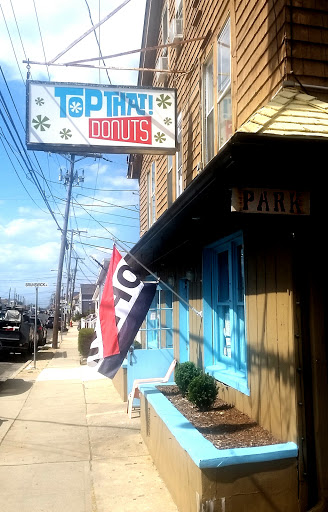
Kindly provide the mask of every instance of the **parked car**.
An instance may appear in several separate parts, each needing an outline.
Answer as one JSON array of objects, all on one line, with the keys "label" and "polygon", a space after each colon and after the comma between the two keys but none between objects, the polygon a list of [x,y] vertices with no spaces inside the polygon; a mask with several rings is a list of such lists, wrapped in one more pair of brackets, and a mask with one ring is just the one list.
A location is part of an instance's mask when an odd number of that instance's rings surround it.
[{"label": "parked car", "polygon": [[[46,328],[53,329],[54,321],[54,316],[49,316],[48,319],[45,324]],[[58,321],[59,329],[61,329],[61,319],[60,315]]]},{"label": "parked car", "polygon": [[51,329],[53,328],[54,316],[49,316],[47,320],[45,326],[46,324],[46,327]]},{"label": "parked car", "polygon": [[[47,330],[39,318],[37,318],[37,345],[40,346],[44,346],[46,342],[47,336]],[[34,328],[35,325],[35,317],[31,317],[30,320],[31,323]]]},{"label": "parked car", "polygon": [[33,331],[29,316],[21,310],[13,308],[9,308],[5,313],[4,317],[0,321],[0,351],[7,352],[33,353]]}]

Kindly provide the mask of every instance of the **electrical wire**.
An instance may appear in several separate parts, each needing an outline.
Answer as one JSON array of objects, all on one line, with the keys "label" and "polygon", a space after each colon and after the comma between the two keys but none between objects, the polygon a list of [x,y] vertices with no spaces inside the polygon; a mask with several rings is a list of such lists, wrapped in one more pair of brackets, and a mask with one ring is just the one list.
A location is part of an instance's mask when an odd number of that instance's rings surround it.
[{"label": "electrical wire", "polygon": [[[95,29],[93,30],[99,50],[99,54],[101,58],[104,65],[105,65],[105,62],[103,58],[102,59],[102,54],[100,46],[100,41],[99,43],[97,35]],[[89,5],[87,0],[85,0],[86,5],[89,13],[89,16],[92,26],[94,26],[93,22]],[[106,72],[108,80],[110,84],[112,83],[108,73],[108,71],[106,68]]]},{"label": "electrical wire", "polygon": [[[22,126],[24,133],[26,133],[26,130],[24,125],[19,114],[17,107],[12,95],[5,76],[1,66],[0,65],[1,72],[8,92],[18,117]],[[43,173],[41,166],[37,157],[34,151],[33,150],[33,154],[40,171],[39,175],[43,178],[50,193],[53,198],[54,203],[56,206],[60,215],[62,215],[56,202],[52,194],[52,192]],[[12,120],[12,125],[13,123],[12,116],[9,113],[9,109],[2,94],[0,92],[1,96],[1,100],[5,107],[8,116],[10,115],[10,119]]]},{"label": "electrical wire", "polygon": [[27,57],[23,43],[21,35],[17,21],[14,9],[12,2],[12,0],[10,0],[10,2],[12,10],[14,17],[17,30],[17,31],[19,35],[20,40],[22,48],[25,58],[26,60],[27,58]]},{"label": "electrical wire", "polygon": [[[18,173],[12,160],[2,139],[1,137],[0,139],[2,144],[9,160],[16,174],[24,189],[30,198],[33,202],[43,213],[48,213],[42,209],[36,202],[31,195],[25,186]],[[2,128],[0,128],[0,130],[2,133],[3,134],[3,132]],[[3,135],[3,139],[4,137],[6,141],[6,139],[4,135]]]},{"label": "electrical wire", "polygon": [[[44,55],[45,62],[47,62],[43,40],[38,16],[36,7],[35,0],[33,0],[33,3],[36,17],[39,30],[40,37],[43,51],[43,55]],[[47,72],[49,80],[50,81],[49,67],[46,63]]]},{"label": "electrical wire", "polygon": [[7,31],[11,44],[12,48],[15,58],[19,72],[21,76],[22,80],[25,86],[25,82],[19,65],[18,60],[16,53],[11,36],[9,30],[5,16],[4,12],[3,11],[1,3],[0,6]]},{"label": "electrical wire", "polygon": [[[48,209],[59,229],[61,230],[57,220],[41,187],[38,181],[33,172],[33,166],[32,166],[28,155],[18,133],[15,125],[8,111],[6,111],[8,117],[13,127],[19,142],[22,147],[25,157],[24,157],[20,148],[14,137],[12,132],[4,116],[2,111],[0,109],[0,114],[12,139],[21,158],[24,163],[33,182],[39,191]],[[0,101],[3,97],[0,91]]]},{"label": "electrical wire", "polygon": [[[126,208],[125,206],[117,205],[114,204],[107,201],[106,201],[99,199],[94,199],[97,201],[106,204],[104,205],[108,205],[111,207],[117,207]],[[92,199],[91,197],[83,194],[81,194],[80,193],[76,195],[76,197],[80,196],[85,197],[91,199]],[[91,206],[102,207],[102,205],[84,205],[87,206]],[[128,205],[126,206],[130,207],[134,206],[135,208],[139,208],[138,207],[137,205]]]}]

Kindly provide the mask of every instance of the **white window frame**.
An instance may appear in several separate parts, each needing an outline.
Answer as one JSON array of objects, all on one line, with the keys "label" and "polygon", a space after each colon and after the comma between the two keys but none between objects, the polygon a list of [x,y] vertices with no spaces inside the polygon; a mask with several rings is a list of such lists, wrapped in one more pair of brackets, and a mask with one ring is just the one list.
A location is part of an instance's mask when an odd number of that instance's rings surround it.
[{"label": "white window frame", "polygon": [[151,214],[152,212],[151,220],[151,224],[154,224],[156,220],[156,166],[155,161],[153,161],[151,167]]},{"label": "white window frame", "polygon": [[154,224],[156,220],[156,164],[154,160],[151,164],[151,168],[147,175],[147,193],[148,199],[147,197],[148,207],[148,228]]},{"label": "white window frame", "polygon": [[[219,35],[217,41],[217,68],[218,72],[217,81],[217,113],[218,135],[218,146],[219,148],[223,146],[231,136],[231,126],[232,120],[231,101],[231,27],[230,18],[228,18]],[[229,42],[227,46],[226,40],[228,35]]]},{"label": "white window frame", "polygon": [[173,201],[173,155],[168,155],[167,158],[167,206],[169,207],[172,205]]},{"label": "white window frame", "polygon": [[175,14],[176,18],[181,18],[182,20],[183,14],[183,0],[175,0]]},{"label": "white window frame", "polygon": [[204,132],[203,147],[203,151],[205,164],[209,162],[214,156],[214,91],[213,68],[213,55],[211,54],[207,59],[203,67],[203,128]]},{"label": "white window frame", "polygon": [[178,148],[176,154],[176,198],[180,196],[183,190],[183,165],[182,142],[182,115],[180,111],[177,118],[177,138]]},{"label": "white window frame", "polygon": [[[164,45],[168,43],[169,41],[169,15],[168,2],[166,2],[163,8],[162,15],[162,44]],[[167,46],[166,48],[163,48],[162,52],[162,56],[167,56],[168,52]]]}]

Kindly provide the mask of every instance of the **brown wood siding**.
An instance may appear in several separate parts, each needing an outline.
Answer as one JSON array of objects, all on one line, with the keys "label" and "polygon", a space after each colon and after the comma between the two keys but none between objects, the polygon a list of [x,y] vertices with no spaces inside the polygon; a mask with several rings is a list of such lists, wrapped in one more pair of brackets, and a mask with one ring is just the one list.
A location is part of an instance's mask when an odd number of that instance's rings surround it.
[{"label": "brown wood siding", "polygon": [[294,334],[293,323],[294,300],[292,289],[291,255],[287,249],[264,245],[261,247],[253,241],[248,247],[246,263],[246,309],[248,360],[248,375],[250,391],[249,397],[223,385],[220,389],[220,396],[229,403],[233,403],[242,411],[250,416],[279,439],[283,441],[297,441],[295,362]]},{"label": "brown wood siding", "polygon": [[252,0],[246,3],[240,2],[235,12],[236,22],[235,32],[236,44],[235,52],[236,56],[236,85],[235,96],[237,116],[237,128],[261,105],[268,100],[281,85],[285,75],[285,48],[284,44],[285,26],[285,0],[279,0],[275,3],[264,0],[256,2]]},{"label": "brown wood siding", "polygon": [[302,1],[293,2],[293,6],[288,8],[287,13],[287,44],[289,59],[289,65],[288,72],[293,71],[292,80],[295,74],[298,80],[305,85],[311,85],[328,86],[328,66],[327,62],[328,42],[328,21],[327,2],[323,0],[319,1],[313,0]]},{"label": "brown wood siding", "polygon": [[[299,81],[311,85],[328,85],[328,66],[327,62],[328,42],[328,15],[325,2],[316,0],[294,0],[292,9],[286,0],[227,0],[216,2],[184,0],[184,40],[205,36],[207,41],[193,41],[177,47],[169,47],[168,52],[170,69],[184,70],[184,74],[170,74],[164,84],[158,82],[154,73],[153,84],[177,88],[177,110],[182,113],[183,183],[184,188],[195,178],[199,171],[199,164],[202,160],[202,66],[211,49],[216,47],[217,37],[229,14],[231,15],[233,126],[233,132],[237,129],[259,108],[269,101],[282,85],[285,80],[292,80],[296,85]],[[158,156],[157,205],[157,219],[167,208],[166,170],[166,157]],[[168,0],[170,24],[175,14],[175,0]],[[158,44],[162,44],[162,29],[161,24],[158,35]],[[156,62],[163,53],[161,49],[156,51]],[[144,166],[148,166],[148,160],[144,159]],[[146,225],[143,220],[141,230]]]},{"label": "brown wood siding", "polygon": [[148,230],[148,201],[147,180],[147,176],[150,171],[150,166],[152,161],[154,157],[151,155],[145,155],[143,161],[142,169],[141,174],[139,180],[139,192],[140,214],[140,235],[141,235]]}]

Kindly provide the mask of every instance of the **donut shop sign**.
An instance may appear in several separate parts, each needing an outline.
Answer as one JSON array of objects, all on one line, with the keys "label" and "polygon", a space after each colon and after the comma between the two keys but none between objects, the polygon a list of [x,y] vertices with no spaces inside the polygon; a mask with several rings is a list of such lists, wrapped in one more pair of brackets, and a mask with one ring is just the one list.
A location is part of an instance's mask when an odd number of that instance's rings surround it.
[{"label": "donut shop sign", "polygon": [[137,153],[174,154],[176,150],[176,90],[171,89],[84,84],[29,81],[27,87],[27,149],[56,152]]}]

